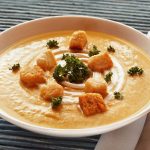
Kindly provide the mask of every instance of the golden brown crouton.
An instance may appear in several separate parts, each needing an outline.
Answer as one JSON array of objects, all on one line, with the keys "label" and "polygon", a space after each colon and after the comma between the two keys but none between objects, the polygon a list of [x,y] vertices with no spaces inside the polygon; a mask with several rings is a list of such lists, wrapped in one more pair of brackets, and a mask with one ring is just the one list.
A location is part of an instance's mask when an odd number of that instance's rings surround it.
[{"label": "golden brown crouton", "polygon": [[44,76],[44,72],[43,71],[39,66],[36,65],[32,67],[27,67],[23,68],[20,72],[20,79],[23,83],[25,86],[32,87],[37,86],[38,84],[46,82],[46,80]]},{"label": "golden brown crouton", "polygon": [[81,95],[79,98],[79,103],[82,110],[84,114],[84,115],[88,116],[93,115],[99,113],[101,113],[107,111],[106,105],[105,104],[101,95],[96,93],[88,93]]},{"label": "golden brown crouton", "polygon": [[105,54],[100,54],[90,57],[88,63],[88,67],[93,71],[103,72],[108,69],[110,69],[113,65],[113,63],[109,55],[107,54],[109,53],[103,53]]},{"label": "golden brown crouton", "polygon": [[98,80],[93,78],[89,78],[85,83],[85,87],[84,91],[87,93],[100,93],[101,94],[103,98],[107,96],[108,92],[107,94],[107,87],[105,81],[100,79]]},{"label": "golden brown crouton", "polygon": [[73,32],[72,37],[71,35],[69,47],[72,49],[82,50],[85,46],[87,42],[87,38],[86,33],[85,31],[79,31],[81,30]]},{"label": "golden brown crouton", "polygon": [[37,65],[41,67],[44,71],[49,70],[52,68],[56,65],[56,61],[54,56],[52,52],[51,51],[47,51],[42,54],[44,55],[40,55],[42,56],[37,59]]},{"label": "golden brown crouton", "polygon": [[63,96],[63,91],[64,91],[62,86],[60,85],[55,81],[50,81],[50,82],[47,86],[43,86],[40,90],[40,95],[43,99],[49,101],[47,100],[51,100],[52,97],[56,97]]}]

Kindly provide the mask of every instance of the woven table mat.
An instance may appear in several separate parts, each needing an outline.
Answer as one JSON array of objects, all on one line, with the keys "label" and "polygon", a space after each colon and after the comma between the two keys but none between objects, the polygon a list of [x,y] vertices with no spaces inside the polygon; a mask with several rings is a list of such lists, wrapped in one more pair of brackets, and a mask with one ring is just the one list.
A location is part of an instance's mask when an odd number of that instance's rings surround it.
[{"label": "woven table mat", "polygon": [[[145,33],[150,30],[150,0],[108,0],[104,1],[92,0],[61,0],[63,1],[55,0],[0,0],[0,32],[10,27],[23,22],[42,17],[50,16],[63,15],[86,15],[100,17],[118,21],[131,26]],[[59,138],[41,135],[37,134],[27,131],[15,126],[0,118],[0,150],[50,150],[58,149],[59,150],[93,150],[100,136],[96,136],[81,138]]]}]

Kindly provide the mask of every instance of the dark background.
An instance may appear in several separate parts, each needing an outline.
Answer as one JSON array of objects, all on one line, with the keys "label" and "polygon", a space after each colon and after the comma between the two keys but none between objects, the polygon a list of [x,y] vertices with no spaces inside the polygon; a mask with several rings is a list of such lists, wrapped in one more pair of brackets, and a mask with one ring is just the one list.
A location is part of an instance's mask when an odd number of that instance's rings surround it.
[{"label": "dark background", "polygon": [[[0,0],[0,32],[8,28],[17,24],[37,18],[41,17],[61,15],[86,15],[100,17],[109,19],[121,22],[125,24],[133,27],[139,30],[144,33],[150,30],[150,0],[108,0],[104,1],[92,0],[66,0],[62,1],[54,0]],[[62,138],[58,138],[43,136],[26,131],[19,128],[7,122],[0,118],[0,150],[31,150],[29,149],[36,150],[52,150],[56,149],[61,150],[93,150],[100,136],[89,137],[83,138],[67,138],[69,139]]]}]

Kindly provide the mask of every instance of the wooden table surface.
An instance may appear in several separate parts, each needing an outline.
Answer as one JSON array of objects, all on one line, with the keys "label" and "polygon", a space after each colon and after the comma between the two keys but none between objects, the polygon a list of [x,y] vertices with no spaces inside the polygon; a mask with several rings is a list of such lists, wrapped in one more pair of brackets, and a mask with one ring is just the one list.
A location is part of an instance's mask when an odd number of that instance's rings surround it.
[{"label": "wooden table surface", "polygon": [[[131,26],[145,33],[150,30],[150,0],[108,0],[104,1],[92,0],[62,0],[64,1],[56,0],[0,0],[0,32],[8,28],[17,24],[37,18],[41,17],[61,15],[86,15],[100,17],[118,21]],[[27,131],[15,126],[0,118],[0,150],[50,150],[93,150],[100,136],[87,137],[83,138],[59,138],[41,135],[37,134]]]}]

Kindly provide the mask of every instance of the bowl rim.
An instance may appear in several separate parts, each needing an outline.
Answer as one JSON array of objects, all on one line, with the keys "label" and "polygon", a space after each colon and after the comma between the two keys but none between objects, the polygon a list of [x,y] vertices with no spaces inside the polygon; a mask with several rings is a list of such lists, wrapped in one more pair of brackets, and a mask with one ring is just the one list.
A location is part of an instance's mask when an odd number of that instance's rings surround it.
[{"label": "bowl rim", "polygon": [[[11,116],[5,112],[1,109],[0,110],[0,116],[9,122],[22,128],[33,132],[42,134],[47,135],[55,136],[60,137],[79,137],[90,136],[100,134],[111,131],[117,129],[118,129],[126,125],[131,123],[145,115],[150,111],[150,104],[147,104],[141,109],[135,113],[123,119],[110,124],[100,126],[96,127],[89,128],[73,129],[64,129],[50,128],[39,126],[32,124],[27,123],[23,121],[17,119]],[[126,25],[119,22],[114,21],[103,18],[89,16],[77,15],[69,15],[65,16],[56,16],[39,18],[29,21],[24,22],[16,25],[12,27],[7,29],[4,31],[0,33],[0,37],[4,34],[8,32],[11,32],[11,30],[14,30],[21,26],[24,26],[28,24],[32,24],[33,22],[37,22],[49,19],[54,19],[65,18],[63,19],[70,18],[84,18],[93,19],[99,21],[104,21],[118,25],[123,27],[129,30],[129,29],[137,33],[141,36],[147,40],[148,40],[147,36],[141,32],[131,27]]]}]

